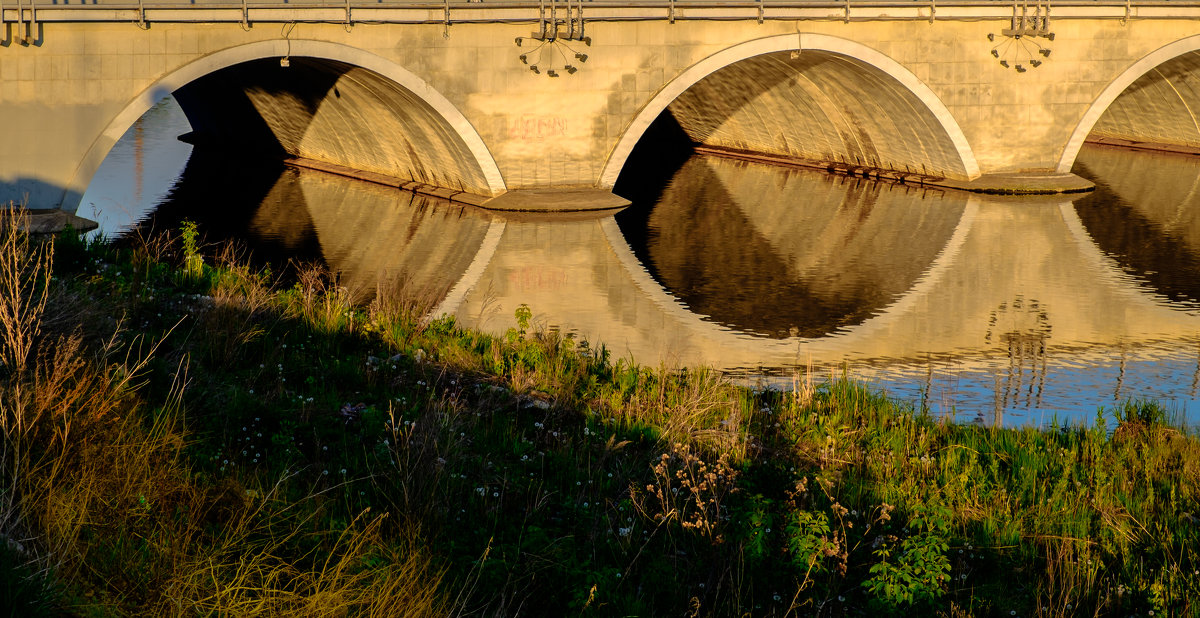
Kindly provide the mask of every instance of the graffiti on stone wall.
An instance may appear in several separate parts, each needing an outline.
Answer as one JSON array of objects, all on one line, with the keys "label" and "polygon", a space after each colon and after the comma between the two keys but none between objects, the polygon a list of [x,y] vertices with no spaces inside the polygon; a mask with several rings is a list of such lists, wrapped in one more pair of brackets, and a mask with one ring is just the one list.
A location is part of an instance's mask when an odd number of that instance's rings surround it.
[{"label": "graffiti on stone wall", "polygon": [[538,141],[565,136],[567,129],[567,119],[562,116],[522,115],[510,120],[508,126],[508,138],[513,139]]}]

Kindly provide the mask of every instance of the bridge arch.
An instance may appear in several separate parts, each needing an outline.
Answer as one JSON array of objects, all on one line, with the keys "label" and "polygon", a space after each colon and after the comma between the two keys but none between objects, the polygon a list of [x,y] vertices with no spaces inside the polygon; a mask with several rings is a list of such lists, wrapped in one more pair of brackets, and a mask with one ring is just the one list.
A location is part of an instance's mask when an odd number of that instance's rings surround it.
[{"label": "bridge arch", "polygon": [[[403,97],[411,109],[401,110],[402,119],[413,120],[423,133],[416,141],[443,146],[443,152],[430,154],[443,158],[437,164],[457,166],[457,189],[487,195],[505,193],[505,182],[490,151],[474,127],[454,104],[423,80],[400,65],[367,51],[340,44],[315,40],[280,40],[256,42],[229,48],[198,58],[165,75],[133,98],[109,123],[93,143],[76,169],[67,188],[63,209],[73,211],[98,168],[113,146],[135,121],[164,97],[221,71],[248,63],[289,57],[293,63],[309,59],[328,62],[358,70],[352,85],[375,96],[386,96],[379,90],[390,90]],[[380,113],[367,111],[364,115],[379,119]],[[373,79],[363,80],[362,75],[374,75]],[[370,171],[387,173],[383,170],[366,169]]]},{"label": "bridge arch", "polygon": [[[1200,89],[1192,88],[1181,80],[1171,81],[1174,76],[1189,75],[1194,78],[1200,77],[1200,52],[1200,34],[1178,40],[1159,48],[1135,62],[1118,75],[1096,98],[1076,126],[1063,151],[1056,170],[1061,173],[1070,172],[1083,144],[1095,129],[1104,129],[1106,113],[1113,129],[1141,138],[1135,141],[1157,141],[1144,130],[1148,122],[1135,123],[1117,118],[1125,107],[1143,117],[1154,117],[1154,123],[1164,122],[1170,127],[1161,132],[1176,140],[1179,135],[1178,128],[1193,136],[1200,146]],[[1144,107],[1152,98],[1161,104],[1150,108]]]},{"label": "bridge arch", "polygon": [[[770,74],[769,80],[790,81],[768,104],[793,100],[791,111],[798,111],[803,104],[815,119],[796,134],[818,144],[813,150],[795,150],[795,143],[777,145],[789,139],[773,130],[800,119],[777,113],[776,127],[751,129],[756,146],[744,149],[760,150],[764,139],[776,141],[765,153],[823,160],[827,158],[876,167],[904,169],[967,180],[980,176],[978,163],[960,126],[938,96],[907,68],[873,48],[837,37],[812,32],[764,37],[729,47],[694,64],[665,85],[637,114],[612,150],[599,179],[602,187],[612,187],[634,148],[652,122],[672,104],[697,107],[706,96],[687,97],[689,91],[721,78],[717,75],[738,64],[757,63],[750,69]],[[731,74],[725,85],[725,92],[736,92],[754,78]],[[816,78],[796,73],[795,66],[813,66],[823,63],[829,69]],[[855,81],[852,87],[872,91],[872,97],[855,96],[851,89],[838,87],[839,78],[848,76]],[[711,127],[683,127],[694,140],[699,136]],[[751,110],[748,115],[762,120],[762,110]],[[746,136],[733,136],[733,147]],[[713,110],[692,109],[698,114]]]}]

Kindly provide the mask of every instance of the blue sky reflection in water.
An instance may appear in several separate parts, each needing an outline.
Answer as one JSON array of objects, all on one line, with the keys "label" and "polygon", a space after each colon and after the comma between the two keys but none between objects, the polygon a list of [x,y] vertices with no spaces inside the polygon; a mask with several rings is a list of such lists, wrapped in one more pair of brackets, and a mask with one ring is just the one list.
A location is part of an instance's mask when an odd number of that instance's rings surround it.
[{"label": "blue sky reflection in water", "polygon": [[790,386],[796,372],[849,374],[938,414],[968,421],[1014,425],[1093,420],[1097,407],[1139,397],[1161,399],[1195,423],[1200,419],[1197,391],[1200,360],[1200,159],[1087,147],[1076,170],[1100,184],[1094,195],[1031,198],[1000,198],[851,179],[707,156],[650,153],[658,177],[624,177],[618,188],[636,202],[618,217],[509,217],[330,175],[271,163],[238,161],[231,153],[195,151],[175,138],[189,130],[181,112],[169,101],[151,112],[117,144],[86,194],[80,214],[99,218],[106,233],[118,233],[137,221],[162,229],[186,217],[199,220],[210,241],[236,237],[264,261],[323,260],[365,299],[380,276],[421,288],[464,324],[498,332],[512,325],[515,307],[527,302],[540,322],[607,345],[612,353],[650,364],[715,364],[750,382]]},{"label": "blue sky reflection in water", "polygon": [[98,222],[100,233],[110,235],[130,228],[147,214],[166,196],[188,159],[192,146],[176,139],[190,129],[183,112],[172,98],[166,98],[144,114],[114,146],[105,159],[82,198],[77,214]]}]

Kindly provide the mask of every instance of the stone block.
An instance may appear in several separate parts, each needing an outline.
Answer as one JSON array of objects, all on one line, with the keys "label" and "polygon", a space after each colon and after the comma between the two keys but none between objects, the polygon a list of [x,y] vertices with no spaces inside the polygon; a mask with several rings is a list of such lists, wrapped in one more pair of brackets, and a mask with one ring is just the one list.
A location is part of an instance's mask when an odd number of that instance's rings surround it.
[{"label": "stone block", "polygon": [[15,83],[16,97],[16,102],[23,103],[31,103],[45,99],[39,98],[39,86],[38,82],[31,80],[20,80]]},{"label": "stone block", "polygon": [[13,56],[5,57],[0,55],[0,82],[9,82],[19,80],[19,72],[17,59]]},{"label": "stone block", "polygon": [[130,54],[122,55],[110,55],[106,56],[106,60],[107,68],[106,75],[109,79],[130,80],[134,75],[134,56]]},{"label": "stone block", "polygon": [[18,58],[15,63],[17,66],[17,79],[23,81],[33,80],[37,79],[36,61],[36,57],[26,55]]}]

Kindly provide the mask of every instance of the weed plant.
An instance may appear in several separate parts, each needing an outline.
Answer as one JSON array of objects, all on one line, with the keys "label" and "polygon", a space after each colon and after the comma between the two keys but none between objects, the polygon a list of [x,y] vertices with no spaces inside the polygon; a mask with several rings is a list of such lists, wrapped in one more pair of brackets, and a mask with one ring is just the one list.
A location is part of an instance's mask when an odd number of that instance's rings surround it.
[{"label": "weed plant", "polygon": [[653,616],[965,615],[986,616],[1189,615],[1200,613],[1200,442],[1152,402],[1131,402],[1099,412],[1092,426],[1009,429],[939,422],[850,380],[800,377],[792,391],[737,388],[709,369],[646,368],[558,331],[538,328],[528,307],[517,312],[518,327],[498,337],[461,328],[450,318],[425,316],[437,297],[424,290],[381,289],[370,306],[355,306],[333,275],[308,269],[286,287],[227,248],[211,248],[187,227],[182,235],[117,246],[58,237],[53,281],[48,244],[3,244],[14,264],[44,263],[21,271],[30,283],[4,289],[34,309],[45,292],[36,320],[6,318],[5,328],[25,327],[33,344],[5,344],[4,410],[24,410],[20,424],[6,419],[0,513],[0,601],[36,612],[84,615]]}]

